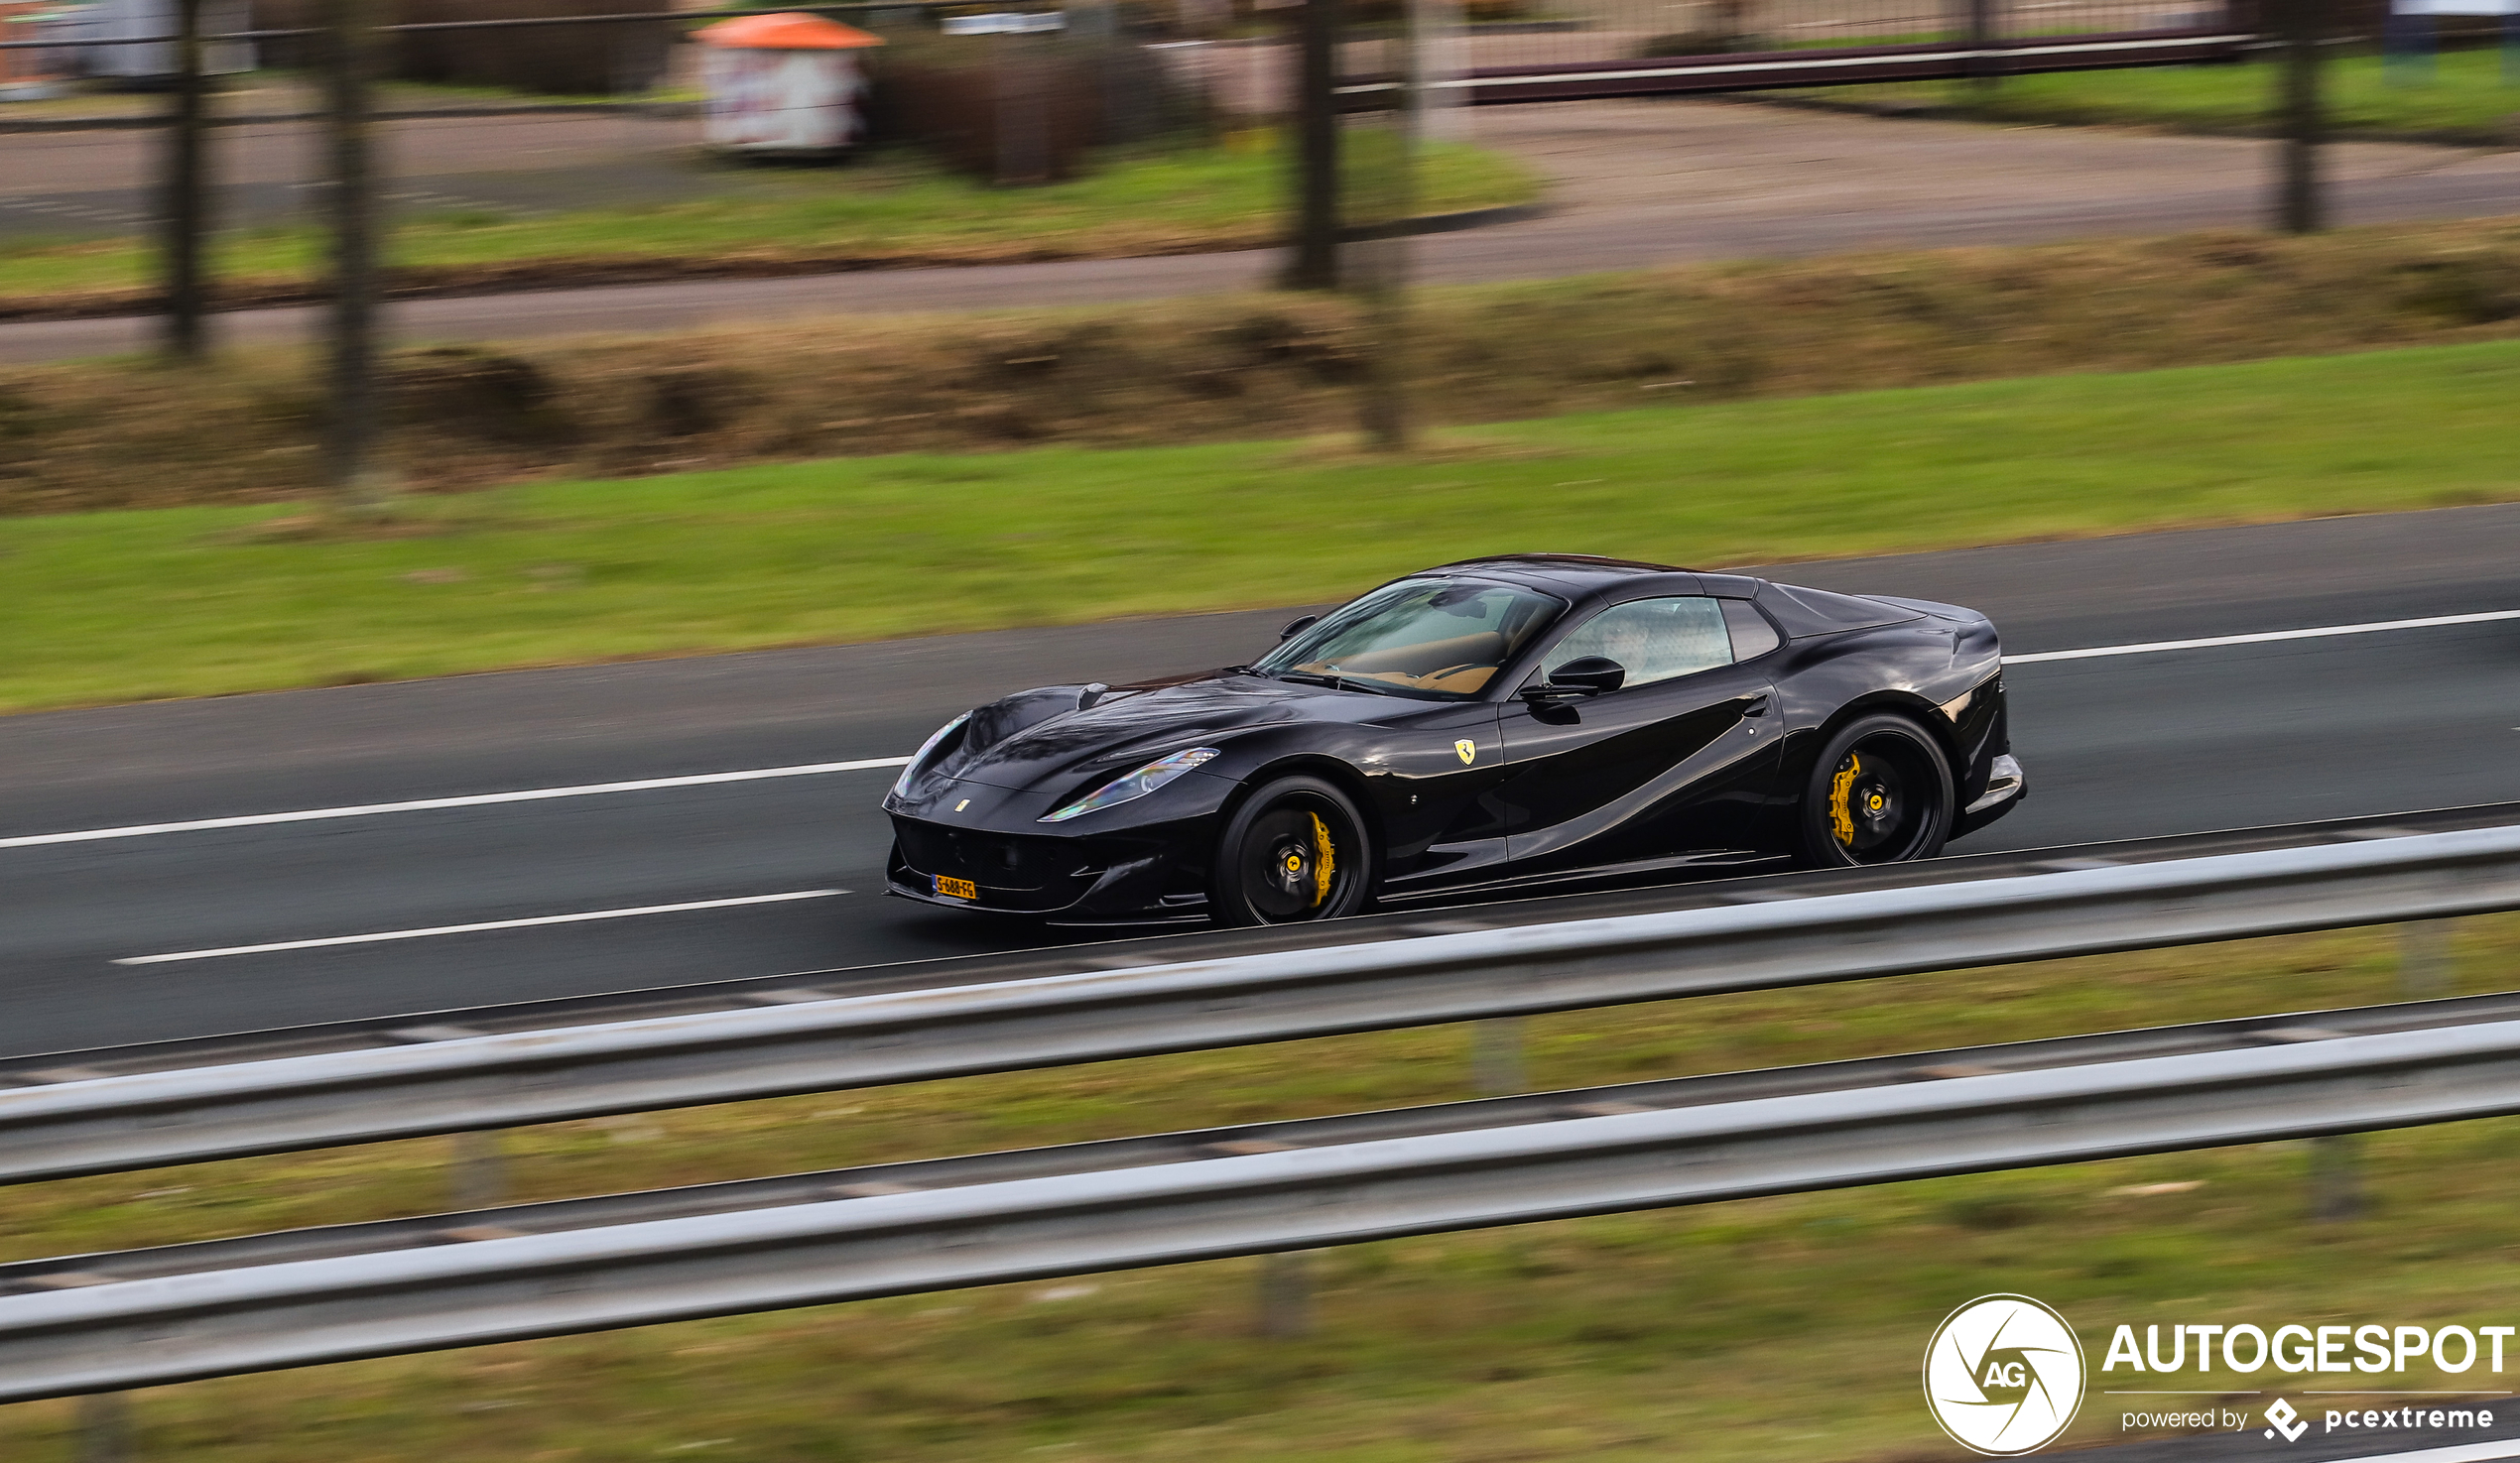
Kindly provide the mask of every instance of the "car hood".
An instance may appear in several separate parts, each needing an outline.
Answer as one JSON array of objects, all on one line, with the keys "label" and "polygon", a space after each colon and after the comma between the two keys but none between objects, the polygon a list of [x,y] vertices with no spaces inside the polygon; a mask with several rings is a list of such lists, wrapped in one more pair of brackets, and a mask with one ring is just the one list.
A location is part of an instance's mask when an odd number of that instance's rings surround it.
[{"label": "car hood", "polygon": [[1005,789],[1026,789],[1071,781],[1117,777],[1173,751],[1219,742],[1254,729],[1314,720],[1358,721],[1389,711],[1424,708],[1425,702],[1338,691],[1239,674],[1220,674],[1144,687],[1123,687],[1102,692],[1088,705],[1078,705],[1094,687],[1055,686],[1020,693],[975,709],[960,741],[928,770],[937,775]]}]

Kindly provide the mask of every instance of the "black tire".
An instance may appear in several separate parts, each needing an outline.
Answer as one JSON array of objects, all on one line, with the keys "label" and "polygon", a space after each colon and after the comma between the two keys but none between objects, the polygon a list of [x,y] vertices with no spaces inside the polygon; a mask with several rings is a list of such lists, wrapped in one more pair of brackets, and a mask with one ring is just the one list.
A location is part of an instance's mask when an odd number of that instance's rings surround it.
[{"label": "black tire", "polygon": [[1370,893],[1374,864],[1364,821],[1352,800],[1334,785],[1317,778],[1298,776],[1271,780],[1242,801],[1220,834],[1211,869],[1210,910],[1216,923],[1232,926],[1299,922],[1341,917],[1361,912]]},{"label": "black tire", "polygon": [[1937,856],[1950,835],[1955,813],[1955,789],[1948,758],[1935,738],[1913,720],[1894,713],[1860,717],[1837,731],[1817,757],[1798,809],[1801,861],[1808,867],[1846,867],[1908,862]]}]

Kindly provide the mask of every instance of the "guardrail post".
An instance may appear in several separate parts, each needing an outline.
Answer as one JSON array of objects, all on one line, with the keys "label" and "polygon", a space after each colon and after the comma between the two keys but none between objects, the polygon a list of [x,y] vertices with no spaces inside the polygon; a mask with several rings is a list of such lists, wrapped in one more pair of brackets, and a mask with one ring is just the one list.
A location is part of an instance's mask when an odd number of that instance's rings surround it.
[{"label": "guardrail post", "polygon": [[1527,1090],[1524,1063],[1524,1020],[1518,1017],[1489,1018],[1472,1023],[1472,1074],[1474,1089],[1482,1096],[1514,1095]]},{"label": "guardrail post", "polygon": [[2455,994],[2455,977],[2450,947],[2454,919],[2413,920],[2400,924],[2400,992],[2409,1000],[2441,999]]},{"label": "guardrail post", "polygon": [[120,1393],[87,1394],[79,1399],[76,1413],[77,1438],[75,1455],[76,1463],[131,1463],[134,1457],[132,1428],[127,1395]]},{"label": "guardrail post", "polygon": [[1294,1339],[1308,1334],[1311,1328],[1310,1252],[1289,1252],[1263,1256],[1259,1276],[1259,1334],[1270,1339]]},{"label": "guardrail post", "polygon": [[2351,1134],[2323,1137],[2311,1141],[2312,1211],[2314,1220],[2323,1223],[2340,1222],[2360,1217],[2364,1209],[2360,1180],[2361,1135]]},{"label": "guardrail post", "polygon": [[505,1172],[499,1133],[495,1130],[453,1134],[453,1158],[450,1186],[453,1206],[461,1211],[497,1206],[505,1197]]}]

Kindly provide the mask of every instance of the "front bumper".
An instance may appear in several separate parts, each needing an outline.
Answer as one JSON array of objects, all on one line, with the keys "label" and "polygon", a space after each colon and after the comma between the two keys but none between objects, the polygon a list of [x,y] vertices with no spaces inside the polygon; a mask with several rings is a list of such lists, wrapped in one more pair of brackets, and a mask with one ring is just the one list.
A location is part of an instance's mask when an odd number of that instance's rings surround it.
[{"label": "front bumper", "polygon": [[[1203,917],[1206,908],[1207,865],[1232,784],[1193,774],[1144,798],[1054,825],[1038,821],[1051,802],[1048,795],[953,782],[920,790],[919,797],[887,801],[896,840],[887,862],[887,893],[933,906],[1080,922],[1131,922]],[[969,897],[958,897],[945,881],[957,881],[971,888]]]},{"label": "front bumper", "polygon": [[[1048,839],[944,828],[895,815],[896,838],[886,869],[888,894],[934,906],[1015,915],[1099,921],[1201,916],[1205,911],[1204,877],[1184,888],[1184,863],[1163,845],[1136,839]],[[975,892],[968,898],[944,893],[941,880],[964,880]]]},{"label": "front bumper", "polygon": [[1956,838],[1977,830],[2000,818],[2027,799],[2027,776],[2017,760],[2009,754],[2000,754],[1993,758],[1985,791],[1962,810],[1956,819],[1951,837]]}]

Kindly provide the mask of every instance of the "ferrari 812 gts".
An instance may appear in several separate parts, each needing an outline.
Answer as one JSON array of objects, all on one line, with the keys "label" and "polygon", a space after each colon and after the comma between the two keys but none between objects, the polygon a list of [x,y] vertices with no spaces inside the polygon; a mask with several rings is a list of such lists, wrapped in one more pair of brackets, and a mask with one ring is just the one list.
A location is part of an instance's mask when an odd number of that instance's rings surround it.
[{"label": "ferrari 812 gts", "polygon": [[1125,685],[1058,685],[1019,692],[958,716],[927,740],[884,801],[895,832],[888,891],[931,904],[1073,921],[1210,920],[1249,925],[1339,917],[1368,909],[1551,883],[1676,877],[1790,861],[1823,868],[1924,859],[2018,805],[2027,786],[2009,747],[1997,632],[1981,613],[1942,603],[1800,588],[1753,578],[1582,555],[1522,553],[1448,564],[1388,582],[1323,615],[1296,620],[1256,663]]}]

